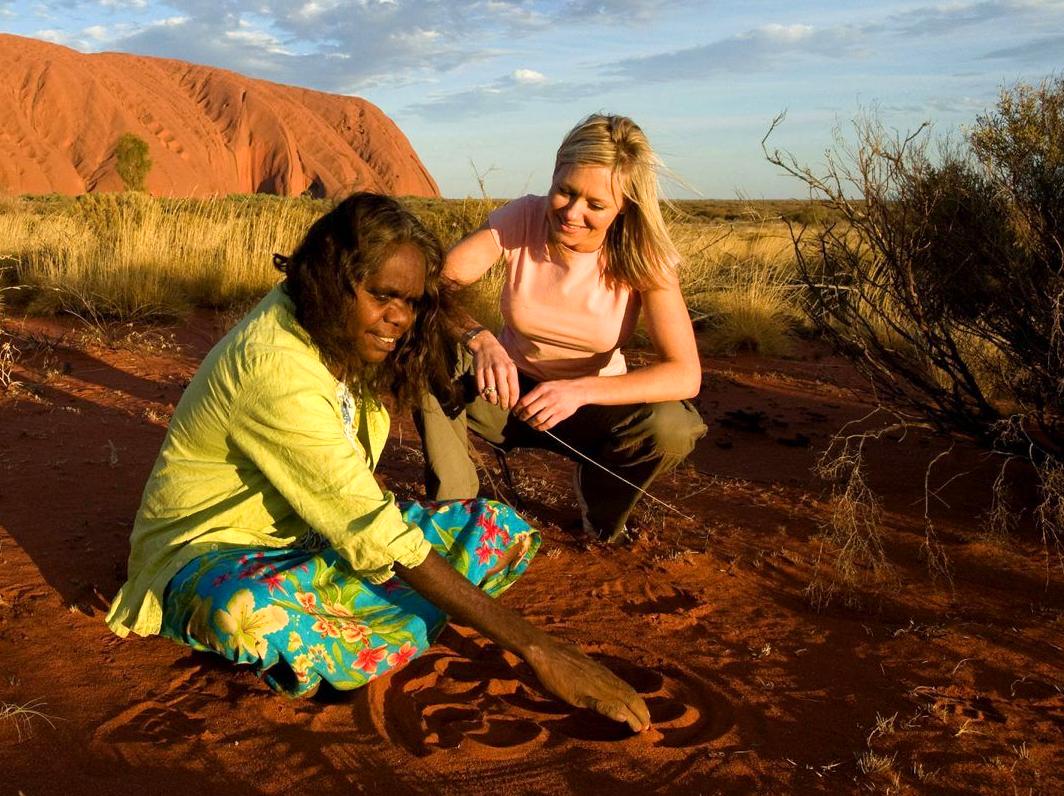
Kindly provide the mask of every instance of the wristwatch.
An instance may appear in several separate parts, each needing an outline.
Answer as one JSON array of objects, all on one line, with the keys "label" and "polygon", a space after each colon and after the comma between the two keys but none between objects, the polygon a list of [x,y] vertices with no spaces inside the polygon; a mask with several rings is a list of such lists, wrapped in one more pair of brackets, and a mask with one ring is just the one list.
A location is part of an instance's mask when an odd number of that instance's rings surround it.
[{"label": "wristwatch", "polygon": [[487,330],[485,326],[476,325],[465,332],[461,338],[461,344],[468,349],[470,344],[476,336]]}]

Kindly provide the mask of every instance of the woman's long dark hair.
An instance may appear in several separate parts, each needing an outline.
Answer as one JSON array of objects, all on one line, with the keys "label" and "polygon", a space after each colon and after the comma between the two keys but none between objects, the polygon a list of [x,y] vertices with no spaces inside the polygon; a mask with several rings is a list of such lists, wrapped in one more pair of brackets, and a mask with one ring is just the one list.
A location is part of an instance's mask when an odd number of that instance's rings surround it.
[{"label": "woman's long dark hair", "polygon": [[[352,194],[313,224],[291,257],[275,256],[275,265],[286,275],[285,289],[295,304],[297,321],[306,329],[325,361],[345,382],[367,386],[375,395],[390,391],[404,408],[415,404],[418,396],[431,385],[434,391],[451,389],[451,363],[447,357],[455,343],[448,340],[445,319],[451,296],[441,282],[443,251],[438,239],[410,211],[390,197],[365,192]],[[374,272],[402,245],[413,245],[422,253],[426,265],[425,292],[416,305],[414,324],[400,340],[398,348],[378,365],[367,365],[358,358],[353,340],[347,336],[345,320],[356,297],[355,287]]]}]

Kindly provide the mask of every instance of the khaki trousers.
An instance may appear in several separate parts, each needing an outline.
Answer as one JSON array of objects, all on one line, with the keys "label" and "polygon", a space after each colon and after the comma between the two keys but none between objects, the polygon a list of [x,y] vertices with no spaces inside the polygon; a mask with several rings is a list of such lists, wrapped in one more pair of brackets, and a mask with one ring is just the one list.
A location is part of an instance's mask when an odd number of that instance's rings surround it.
[{"label": "khaki trousers", "polygon": [[[530,446],[554,451],[577,461],[576,490],[585,530],[605,540],[617,540],[625,535],[625,521],[642,493],[610,473],[580,458],[543,432],[539,432],[501,408],[480,398],[472,381],[472,358],[466,354],[458,362],[466,398],[464,407],[453,418],[447,415],[434,395],[426,393],[415,416],[424,451],[427,498],[439,500],[476,497],[480,481],[469,454],[468,431],[472,431],[503,450]],[[659,475],[675,468],[691,451],[707,429],[693,405],[687,401],[670,401],[658,403],[609,406],[588,404],[552,428],[550,433],[643,490]],[[521,374],[521,394],[526,394],[537,382]]]}]

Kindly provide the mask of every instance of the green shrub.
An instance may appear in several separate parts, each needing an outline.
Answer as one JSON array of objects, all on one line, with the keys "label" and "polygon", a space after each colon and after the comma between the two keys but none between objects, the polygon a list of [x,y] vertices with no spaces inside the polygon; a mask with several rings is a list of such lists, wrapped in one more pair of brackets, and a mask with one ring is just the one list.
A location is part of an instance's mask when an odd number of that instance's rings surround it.
[{"label": "green shrub", "polygon": [[115,147],[116,171],[121,179],[126,191],[144,191],[146,179],[152,165],[148,145],[145,141],[134,134],[126,132],[118,140]]},{"label": "green shrub", "polygon": [[[1021,85],[1003,92],[995,109],[978,118],[966,143],[933,150],[927,128],[907,137],[890,136],[875,120],[864,120],[856,129],[860,143],[852,161],[836,156],[822,178],[777,152],[770,158],[789,170],[844,215],[845,223],[812,232],[814,245],[797,249],[799,269],[807,285],[814,323],[875,380],[879,393],[947,432],[963,431],[989,444],[1001,443],[1000,421],[1018,416],[1045,441],[1046,455],[1064,456],[1064,337],[1061,333],[1064,291],[1064,80],[1056,79],[1035,87]],[[998,398],[980,376],[972,351],[999,351],[1011,373],[1007,395]],[[840,186],[857,185],[862,201],[854,202]]]},{"label": "green shrub", "polygon": [[[1022,84],[1003,90],[995,107],[977,119],[964,143],[934,147],[927,125],[911,135],[890,134],[874,118],[857,121],[857,147],[829,154],[827,173],[819,175],[779,150],[765,152],[769,160],[795,176],[842,217],[842,224],[795,232],[797,268],[806,286],[812,323],[869,376],[885,406],[902,410],[889,427],[924,425],[947,435],[962,434],[1003,455],[1003,462],[1025,461],[1040,489],[1037,506],[1015,506],[1018,511],[1031,510],[1047,547],[1064,567],[1064,480],[1057,476],[1064,466],[1064,79],[1054,77],[1036,86]],[[860,475],[860,456],[851,458],[839,485]],[[930,531],[927,546],[929,561],[939,559]],[[999,489],[992,512],[1000,514],[1003,491]],[[865,440],[883,431],[854,436]]]}]

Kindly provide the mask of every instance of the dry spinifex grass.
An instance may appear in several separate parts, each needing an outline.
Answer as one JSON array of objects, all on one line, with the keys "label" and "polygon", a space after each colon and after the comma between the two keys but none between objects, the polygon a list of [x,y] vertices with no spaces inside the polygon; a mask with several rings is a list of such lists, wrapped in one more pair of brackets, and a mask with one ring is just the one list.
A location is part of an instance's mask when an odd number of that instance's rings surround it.
[{"label": "dry spinifex grass", "polygon": [[54,728],[53,717],[48,715],[40,709],[47,706],[40,700],[32,700],[21,705],[4,702],[0,702],[0,725],[9,723],[14,727],[17,741],[20,742],[32,736],[34,722],[40,720]]},{"label": "dry spinifex grass", "polygon": [[136,195],[80,198],[53,212],[40,212],[33,206],[0,215],[0,235],[7,257],[15,262],[13,280],[28,287],[32,297],[26,308],[32,312],[70,311],[91,319],[135,320],[179,315],[192,306],[224,307],[265,292],[280,278],[272,266],[271,254],[291,251],[320,210],[306,202],[292,201],[246,205],[230,200],[158,200]]},{"label": "dry spinifex grass", "polygon": [[[271,265],[273,252],[290,253],[314,219],[327,209],[330,203],[272,197],[169,200],[133,195],[92,195],[59,201],[10,200],[0,210],[0,253],[11,267],[5,283],[23,285],[22,303],[28,312],[74,312],[96,326],[107,320],[133,321],[179,316],[192,306],[236,307],[266,292],[280,277]],[[721,223],[676,219],[670,226],[683,260],[681,284],[694,316],[706,330],[705,340],[713,351],[755,350],[772,354],[784,353],[800,314],[794,276],[794,252],[784,223],[775,221]],[[493,200],[409,200],[413,210],[448,246],[479,227],[497,202]],[[498,297],[505,274],[496,267],[462,296],[474,316],[492,329],[499,325]]]},{"label": "dry spinifex grass", "polygon": [[711,353],[728,354],[744,350],[775,356],[786,354],[790,350],[793,332],[801,326],[800,290],[795,277],[795,257],[792,242],[785,224],[779,221],[763,221],[754,223],[673,224],[672,232],[683,259],[681,286],[693,316],[701,330],[703,347]]}]

